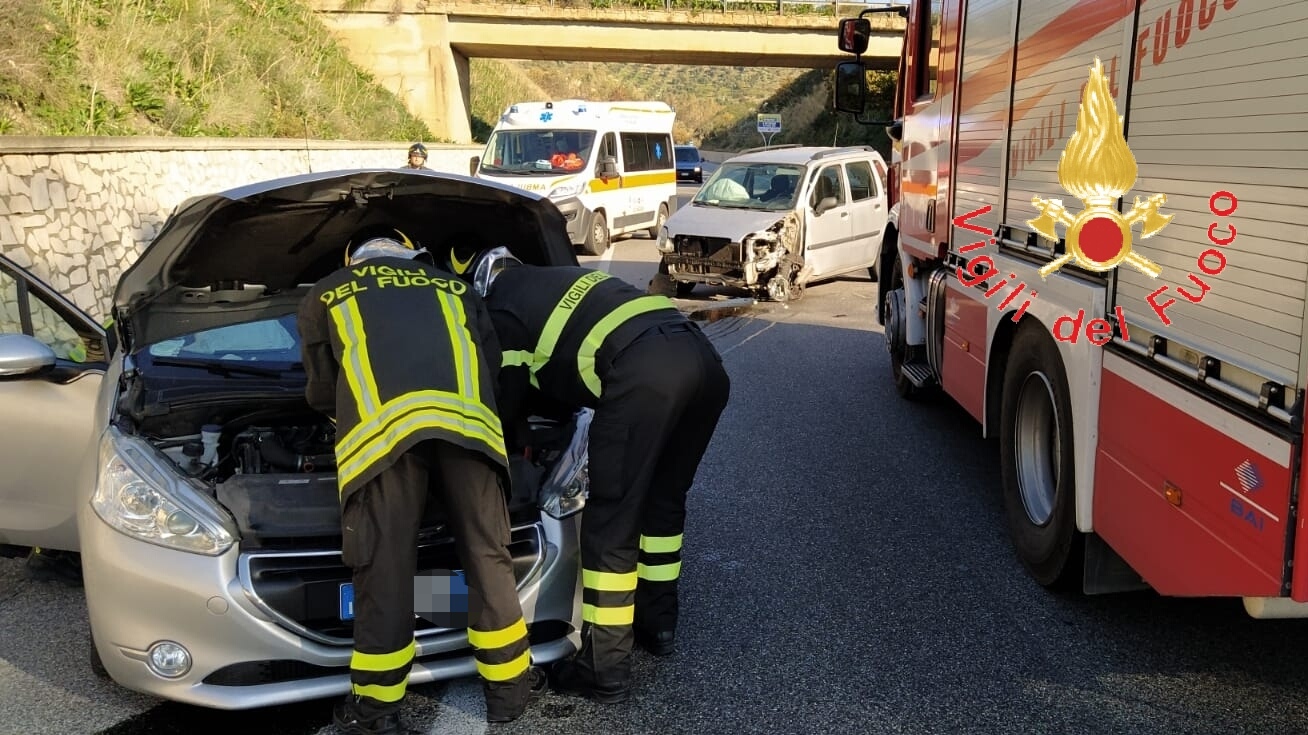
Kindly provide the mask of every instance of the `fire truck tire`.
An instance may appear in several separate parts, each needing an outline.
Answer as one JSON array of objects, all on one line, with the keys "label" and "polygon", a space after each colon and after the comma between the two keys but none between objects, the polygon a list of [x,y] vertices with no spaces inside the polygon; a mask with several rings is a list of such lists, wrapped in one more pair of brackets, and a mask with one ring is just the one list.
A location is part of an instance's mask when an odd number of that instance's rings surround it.
[{"label": "fire truck tire", "polygon": [[889,286],[882,298],[888,322],[892,320],[892,310],[897,316],[895,327],[887,326],[884,332],[890,357],[892,374],[897,393],[906,400],[915,401],[925,397],[926,391],[916,386],[902,368],[903,361],[908,349],[906,344],[902,344],[903,334],[903,304],[902,293],[896,297],[896,291],[902,292],[903,284],[901,259],[897,256],[894,261],[889,277]]},{"label": "fire truck tire", "polygon": [[1032,324],[1020,329],[1011,346],[1003,383],[1000,436],[1002,480],[1006,512],[1015,551],[1033,578],[1046,587],[1073,590],[1081,580],[1080,548],[1083,540],[1075,525],[1075,463],[1068,381],[1059,351],[1045,328]]}]

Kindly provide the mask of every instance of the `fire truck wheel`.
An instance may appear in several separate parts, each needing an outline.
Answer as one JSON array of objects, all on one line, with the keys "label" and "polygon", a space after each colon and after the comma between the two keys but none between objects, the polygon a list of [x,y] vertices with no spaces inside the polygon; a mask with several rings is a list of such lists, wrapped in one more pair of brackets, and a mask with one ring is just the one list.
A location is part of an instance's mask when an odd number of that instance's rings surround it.
[{"label": "fire truck wheel", "polygon": [[904,306],[902,264],[900,258],[896,257],[889,277],[889,287],[883,296],[886,319],[884,333],[887,349],[890,355],[892,374],[898,394],[908,400],[918,400],[924,396],[925,391],[917,387],[904,372],[903,367],[908,348],[905,343],[904,326]]},{"label": "fire truck wheel", "polygon": [[1033,577],[1044,586],[1071,590],[1080,580],[1079,549],[1082,541],[1075,524],[1075,462],[1068,383],[1061,357],[1047,330],[1034,324],[1020,329],[1009,350],[1001,401],[1001,464],[1006,512],[1016,553]]}]

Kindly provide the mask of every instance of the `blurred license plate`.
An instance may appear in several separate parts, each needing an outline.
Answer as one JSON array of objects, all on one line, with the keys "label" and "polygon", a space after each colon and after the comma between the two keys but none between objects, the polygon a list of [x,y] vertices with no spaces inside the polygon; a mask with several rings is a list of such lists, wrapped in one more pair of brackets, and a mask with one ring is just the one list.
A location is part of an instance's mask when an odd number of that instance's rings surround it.
[{"label": "blurred license plate", "polygon": [[[428,617],[443,627],[465,627],[468,608],[468,588],[463,570],[435,570],[414,577],[414,613]],[[352,583],[341,583],[339,594],[339,616],[342,621],[354,620],[354,588]]]}]

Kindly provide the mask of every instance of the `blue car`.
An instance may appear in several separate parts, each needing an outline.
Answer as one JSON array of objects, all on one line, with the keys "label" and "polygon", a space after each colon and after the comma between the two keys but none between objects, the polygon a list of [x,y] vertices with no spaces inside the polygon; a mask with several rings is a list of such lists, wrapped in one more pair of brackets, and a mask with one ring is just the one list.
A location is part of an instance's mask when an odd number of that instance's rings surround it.
[{"label": "blue car", "polygon": [[703,184],[702,160],[698,149],[692,145],[675,145],[676,177],[678,182],[686,181]]}]

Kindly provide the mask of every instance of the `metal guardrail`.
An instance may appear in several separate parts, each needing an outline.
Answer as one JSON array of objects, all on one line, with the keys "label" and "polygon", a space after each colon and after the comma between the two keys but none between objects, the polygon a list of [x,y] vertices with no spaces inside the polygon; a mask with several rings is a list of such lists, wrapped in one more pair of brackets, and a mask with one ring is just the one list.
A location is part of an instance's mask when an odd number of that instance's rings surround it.
[{"label": "metal guardrail", "polygon": [[783,15],[825,15],[835,17],[852,17],[862,10],[875,7],[906,6],[910,0],[891,0],[880,2],[832,2],[828,0],[498,0],[504,4],[541,5],[562,8],[595,9],[617,9],[718,12],[749,12],[772,13]]}]

